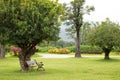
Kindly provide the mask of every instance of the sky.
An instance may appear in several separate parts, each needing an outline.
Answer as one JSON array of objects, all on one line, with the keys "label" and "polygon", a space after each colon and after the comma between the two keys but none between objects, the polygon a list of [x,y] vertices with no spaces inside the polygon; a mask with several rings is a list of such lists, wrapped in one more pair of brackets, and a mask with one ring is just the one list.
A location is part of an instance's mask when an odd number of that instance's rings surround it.
[{"label": "sky", "polygon": [[[86,0],[86,1],[85,5],[94,6],[95,7],[95,11],[91,12],[91,14],[89,15],[84,15],[84,21],[90,21],[97,22],[95,21],[99,22],[103,21],[107,18],[110,18],[111,21],[118,22],[120,23],[120,0]],[[59,2],[63,3],[64,2],[68,3],[73,0],[59,0]]]},{"label": "sky", "polygon": [[[120,23],[120,0],[86,0],[86,1],[85,5],[94,6],[95,7],[95,11],[91,12],[91,14],[89,15],[84,15],[84,21],[95,22],[99,22],[103,21],[107,18],[108,18],[112,21],[115,22]],[[60,36],[63,40],[67,41],[71,41],[73,40],[69,39],[67,35],[66,34],[65,28],[68,26],[62,25],[61,30]],[[61,3],[65,2],[68,3],[73,0],[59,0],[60,4]]]}]

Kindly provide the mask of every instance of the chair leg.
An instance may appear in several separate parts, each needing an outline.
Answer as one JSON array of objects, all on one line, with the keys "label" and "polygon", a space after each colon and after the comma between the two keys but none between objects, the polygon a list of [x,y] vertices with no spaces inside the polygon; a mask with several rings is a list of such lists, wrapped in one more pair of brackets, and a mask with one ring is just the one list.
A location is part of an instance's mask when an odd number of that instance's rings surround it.
[{"label": "chair leg", "polygon": [[39,66],[37,69],[38,72],[39,68]]},{"label": "chair leg", "polygon": [[42,69],[40,70],[44,71],[46,70],[42,67],[38,67],[37,70]]},{"label": "chair leg", "polygon": [[45,70],[42,66],[43,71],[45,71]]}]

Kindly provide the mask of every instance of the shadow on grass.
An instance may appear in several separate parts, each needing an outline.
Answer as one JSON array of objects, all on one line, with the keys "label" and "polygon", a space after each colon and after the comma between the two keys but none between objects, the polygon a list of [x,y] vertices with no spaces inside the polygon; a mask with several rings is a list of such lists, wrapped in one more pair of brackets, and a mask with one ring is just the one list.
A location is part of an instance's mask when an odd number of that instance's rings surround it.
[{"label": "shadow on grass", "polygon": [[46,74],[52,74],[50,75],[55,74],[62,74],[66,73],[70,74],[71,72],[69,70],[63,69],[57,69],[49,68],[47,69],[46,70]]},{"label": "shadow on grass", "polygon": [[120,62],[120,59],[117,59],[113,58],[115,59],[111,58],[107,60],[103,59],[96,60],[96,61],[101,62]]},{"label": "shadow on grass", "polygon": [[42,71],[36,70],[32,70],[25,72],[20,71],[22,70],[14,70],[13,73],[12,71],[10,75],[14,75],[13,74],[17,76],[36,76],[48,74],[47,71]]}]

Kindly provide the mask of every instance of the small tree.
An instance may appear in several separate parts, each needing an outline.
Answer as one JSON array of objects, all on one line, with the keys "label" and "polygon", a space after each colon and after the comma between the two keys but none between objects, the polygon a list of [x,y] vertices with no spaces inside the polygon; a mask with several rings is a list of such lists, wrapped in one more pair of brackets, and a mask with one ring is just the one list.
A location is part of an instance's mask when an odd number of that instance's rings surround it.
[{"label": "small tree", "polygon": [[114,46],[118,46],[120,43],[120,35],[119,37],[120,31],[120,26],[117,24],[113,22],[108,19],[106,19],[106,21],[100,23],[102,24],[97,24],[97,26],[93,28],[89,34],[88,35],[88,42],[92,44],[92,45],[96,45],[100,47],[103,51],[105,54],[105,58],[103,59],[109,59],[109,54]]},{"label": "small tree", "polygon": [[80,30],[83,24],[83,15],[88,14],[95,9],[94,8],[93,6],[88,6],[84,7],[85,0],[74,0],[70,2],[72,3],[71,4],[65,7],[66,11],[66,21],[67,19],[66,23],[67,25],[71,25],[74,30],[75,28],[76,36],[76,50],[75,57],[81,57],[80,50]]}]

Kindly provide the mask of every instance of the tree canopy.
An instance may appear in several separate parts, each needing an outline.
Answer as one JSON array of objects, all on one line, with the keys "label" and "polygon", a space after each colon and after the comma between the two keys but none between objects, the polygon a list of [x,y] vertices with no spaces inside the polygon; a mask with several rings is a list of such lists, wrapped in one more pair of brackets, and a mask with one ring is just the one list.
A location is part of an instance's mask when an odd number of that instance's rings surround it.
[{"label": "tree canopy", "polygon": [[[4,1],[4,5],[1,1],[1,6],[2,6],[0,10],[1,10],[0,18],[1,32],[5,32],[3,36],[4,39],[6,37],[10,40],[7,40],[13,43],[13,44],[17,44],[18,46],[19,42],[21,46],[21,43],[25,43],[28,44],[32,42],[36,42],[41,39],[41,40],[53,37],[54,33],[58,33],[59,29],[58,26],[57,28],[59,22],[58,19],[61,14],[61,8],[62,8],[60,4],[55,4],[58,2],[47,0],[31,0],[33,1],[27,0],[7,0],[9,1]],[[9,37],[9,38],[7,37],[8,35]]]}]

